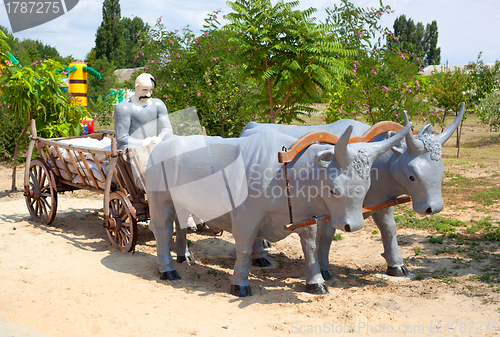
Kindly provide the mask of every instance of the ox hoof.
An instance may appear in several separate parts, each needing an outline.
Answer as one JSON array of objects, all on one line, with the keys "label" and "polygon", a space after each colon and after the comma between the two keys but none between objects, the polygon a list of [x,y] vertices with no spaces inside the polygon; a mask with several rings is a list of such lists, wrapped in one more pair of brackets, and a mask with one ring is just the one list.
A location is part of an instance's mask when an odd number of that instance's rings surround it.
[{"label": "ox hoof", "polygon": [[257,259],[252,259],[252,266],[263,267],[267,267],[271,265],[271,261],[266,257],[262,257]]},{"label": "ox hoof", "polygon": [[231,285],[231,294],[238,297],[245,297],[252,296],[252,294],[251,289],[249,285],[247,286]]},{"label": "ox hoof", "polygon": [[333,277],[329,271],[328,270],[324,271],[322,269],[321,274],[322,276],[325,281],[327,281],[333,279]]},{"label": "ox hoof", "polygon": [[315,284],[306,284],[306,292],[312,294],[317,295],[321,295],[328,294],[328,288],[326,284],[327,283],[319,283]]},{"label": "ox hoof", "polygon": [[388,267],[386,273],[386,274],[390,276],[401,277],[406,277],[409,275],[409,271],[407,270],[406,266],[402,265],[404,266],[392,267]]},{"label": "ox hoof", "polygon": [[264,249],[272,248],[272,243],[269,241],[264,239],[263,241],[262,239],[262,244]]},{"label": "ox hoof", "polygon": [[176,270],[172,270],[174,271],[170,271],[162,272],[160,275],[160,280],[168,280],[170,281],[177,280],[181,279],[181,277]]},{"label": "ox hoof", "polygon": [[195,264],[195,261],[193,257],[189,255],[187,256],[177,256],[177,261],[178,263],[182,263],[186,261],[191,265],[191,264]]}]

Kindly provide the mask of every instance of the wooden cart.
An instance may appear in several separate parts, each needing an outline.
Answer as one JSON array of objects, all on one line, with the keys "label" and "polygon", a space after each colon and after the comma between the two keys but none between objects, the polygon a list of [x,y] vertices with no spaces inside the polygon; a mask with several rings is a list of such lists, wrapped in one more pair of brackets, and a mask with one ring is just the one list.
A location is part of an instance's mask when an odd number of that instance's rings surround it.
[{"label": "wooden cart", "polygon": [[[137,238],[137,221],[145,221],[149,219],[149,209],[144,190],[138,187],[135,181],[130,163],[126,160],[127,150],[117,150],[116,140],[113,131],[102,130],[102,132],[83,136],[46,139],[37,136],[37,132],[34,120],[32,120],[30,141],[27,156],[24,179],[24,193],[28,209],[33,219],[48,225],[54,220],[57,209],[58,192],[70,191],[83,189],[103,194],[104,225],[110,242],[121,250],[127,252],[134,251]],[[60,141],[88,137],[92,139],[101,140],[111,135],[111,149],[84,147],[61,143]],[[34,147],[36,148],[40,158],[32,159]]]}]

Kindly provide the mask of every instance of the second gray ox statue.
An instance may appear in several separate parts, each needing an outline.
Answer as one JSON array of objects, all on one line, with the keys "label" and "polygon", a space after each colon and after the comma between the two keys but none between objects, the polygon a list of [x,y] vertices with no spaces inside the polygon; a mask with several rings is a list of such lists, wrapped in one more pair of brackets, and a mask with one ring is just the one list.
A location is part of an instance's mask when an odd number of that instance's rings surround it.
[{"label": "second gray ox statue", "polygon": [[[444,171],[444,167],[441,156],[441,147],[450,137],[459,125],[464,113],[464,104],[462,103],[460,111],[455,119],[447,129],[437,136],[431,135],[432,127],[429,123],[421,129],[416,137],[410,132],[401,143],[376,160],[373,164],[371,186],[366,196],[365,205],[375,205],[398,197],[404,193],[412,197],[414,211],[423,215],[435,214],[441,211],[443,207],[441,187]],[[384,248],[383,256],[388,263],[387,274],[393,276],[408,276],[408,271],[404,264],[397,242],[396,233],[396,224],[393,212],[393,206],[364,214],[365,218],[371,216],[380,230]],[[249,123],[242,132],[241,137],[253,135],[263,130],[278,132],[297,138],[311,131],[320,130],[326,131],[336,134],[340,132],[348,125],[354,125],[353,135],[361,135],[369,129],[368,125],[352,120],[340,120],[331,124],[314,126],[294,126],[270,124]],[[332,227],[322,223],[319,229],[319,257],[322,276],[327,280],[333,278],[328,270],[329,264],[329,250],[335,231]],[[384,134],[372,140],[376,142],[386,138]],[[263,252],[256,251],[253,256],[263,256]],[[390,131],[386,137],[391,137],[394,133]],[[405,124],[409,123],[405,112]],[[263,246],[256,244],[257,249]]]},{"label": "second gray ox statue", "polygon": [[[170,241],[172,236],[174,219],[177,214],[181,223],[186,223],[188,213],[193,213],[205,219],[212,209],[224,209],[223,204],[233,206],[231,210],[206,222],[211,228],[231,231],[235,239],[236,259],[231,284],[231,294],[242,297],[252,295],[248,280],[249,266],[255,239],[267,239],[274,242],[287,237],[292,232],[283,228],[289,221],[283,166],[277,159],[277,153],[285,146],[289,147],[297,138],[271,131],[264,131],[252,136],[234,139],[223,139],[219,137],[195,136],[180,137],[171,135],[158,144],[151,155],[151,165],[146,174],[146,186],[151,217],[151,228],[155,235],[157,244],[157,264],[162,279],[180,279],[179,274],[175,270],[170,252]],[[400,142],[411,128],[411,123],[393,137],[381,142],[348,144],[353,126],[348,127],[335,146],[324,144],[313,144],[304,150],[288,165],[294,215],[298,221],[317,216],[327,215],[331,217],[333,226],[346,231],[356,231],[363,227],[362,204],[370,185],[370,170],[374,160]],[[311,226],[294,230],[300,237],[305,260],[306,291],[317,294],[327,293],[327,287],[321,274],[317,251],[317,226]],[[247,179],[239,181],[238,194],[245,187],[249,195],[242,201],[236,203],[230,195],[236,191],[230,178],[236,168],[228,161],[228,157],[241,158],[241,166]],[[193,186],[207,177],[216,174],[224,178],[224,186],[218,192],[215,185],[197,185],[197,190],[178,192],[178,187]],[[195,200],[204,196],[209,204],[201,204]]]}]

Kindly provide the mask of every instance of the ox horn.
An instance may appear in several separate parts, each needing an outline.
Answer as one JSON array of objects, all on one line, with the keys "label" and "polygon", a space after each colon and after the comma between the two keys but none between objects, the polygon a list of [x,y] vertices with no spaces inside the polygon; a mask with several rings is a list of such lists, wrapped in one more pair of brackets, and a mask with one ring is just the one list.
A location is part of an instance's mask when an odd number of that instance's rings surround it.
[{"label": "ox horn", "polygon": [[460,110],[457,116],[454,121],[450,124],[448,128],[447,128],[440,134],[438,136],[440,144],[443,145],[451,136],[455,131],[459,125],[462,119],[465,112],[464,105],[466,104],[462,103],[461,106]]},{"label": "ox horn", "polygon": [[410,122],[406,124],[404,128],[395,135],[394,136],[379,142],[367,143],[373,148],[375,152],[375,157],[372,159],[374,160],[399,143],[407,134],[412,132],[411,131],[412,123]]},{"label": "ox horn", "polygon": [[343,170],[347,168],[350,163],[354,160],[354,156],[350,153],[347,146],[349,142],[353,127],[354,126],[350,125],[343,134],[338,140],[335,145],[335,150],[334,154],[338,164],[339,164],[339,168]]},{"label": "ox horn", "polygon": [[[409,154],[412,156],[417,156],[423,153],[424,149],[424,145],[423,142],[415,138],[412,132],[411,131],[407,133],[405,138],[408,149]],[[403,113],[405,125],[408,125],[410,122],[406,111],[403,111]]]}]

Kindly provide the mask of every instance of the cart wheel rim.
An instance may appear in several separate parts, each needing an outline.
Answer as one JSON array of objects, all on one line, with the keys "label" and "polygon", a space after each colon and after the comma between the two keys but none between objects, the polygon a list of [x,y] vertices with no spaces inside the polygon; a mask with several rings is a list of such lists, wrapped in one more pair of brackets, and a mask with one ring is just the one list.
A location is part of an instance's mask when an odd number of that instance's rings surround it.
[{"label": "cart wheel rim", "polygon": [[49,225],[54,220],[57,210],[57,190],[54,175],[48,166],[42,160],[36,159],[31,162],[29,170],[29,185],[25,187],[25,198],[28,210],[30,213],[33,220]]},{"label": "cart wheel rim", "polygon": [[114,226],[110,226],[106,227],[108,237],[112,245],[125,252],[129,252],[134,250],[137,239],[137,228],[136,211],[126,196],[120,191],[116,192],[111,192],[109,200],[109,217]]}]

